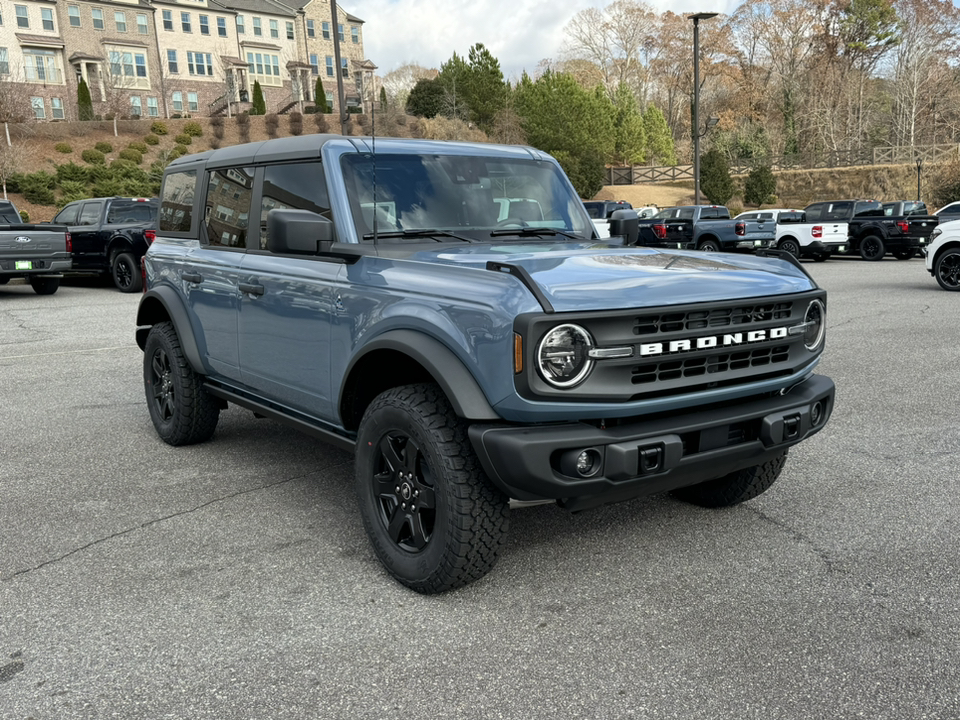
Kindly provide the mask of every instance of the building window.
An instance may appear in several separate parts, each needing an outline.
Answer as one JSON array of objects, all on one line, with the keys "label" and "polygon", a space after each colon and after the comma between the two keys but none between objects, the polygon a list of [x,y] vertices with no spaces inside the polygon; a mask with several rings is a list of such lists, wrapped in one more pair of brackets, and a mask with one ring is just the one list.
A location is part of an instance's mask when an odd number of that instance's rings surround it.
[{"label": "building window", "polygon": [[326,75],[329,77],[334,77],[334,71],[333,62],[334,58],[331,56],[326,56]]},{"label": "building window", "polygon": [[218,35],[221,37],[227,37],[226,19],[218,16],[217,21]]},{"label": "building window", "polygon": [[322,37],[325,39],[330,39],[330,22],[322,22]]},{"label": "building window", "polygon": [[52,97],[51,100],[52,118],[55,119],[61,119],[61,120],[65,118],[63,105],[62,103],[62,99],[58,97]]},{"label": "building window", "polygon": [[0,75],[5,75],[9,74],[9,59],[8,57],[7,48],[3,47],[4,48],[0,48]]},{"label": "building window", "polygon": [[45,112],[44,99],[41,97],[31,97],[30,102],[34,113],[35,119],[45,119]]},{"label": "building window", "polygon": [[188,110],[191,112],[198,112],[199,109],[198,94],[197,92],[187,92],[188,102]]},{"label": "building window", "polygon": [[257,17],[253,17],[253,32],[254,36],[262,36],[261,18]]},{"label": "building window", "polygon": [[43,30],[53,32],[55,29],[53,15],[53,10],[49,8],[41,8],[41,12],[42,26]]},{"label": "building window", "polygon": [[93,28],[99,30],[104,30],[104,22],[103,13],[102,9],[98,8],[92,8],[91,12],[92,14]]},{"label": "building window", "polygon": [[282,86],[283,82],[280,76],[279,56],[275,55],[247,52],[247,56],[249,73],[256,76],[254,79],[258,80],[261,85]]},{"label": "building window", "polygon": [[313,75],[319,75],[318,55],[314,54],[309,54],[311,69]]},{"label": "building window", "polygon": [[351,26],[351,33],[352,43],[359,44],[359,27],[355,26]]},{"label": "building window", "polygon": [[128,52],[114,50],[109,52],[110,71],[115,87],[149,87],[147,76],[146,56],[142,53]]},{"label": "building window", "polygon": [[349,78],[348,62],[348,58],[341,58],[341,73],[343,78]]},{"label": "building window", "polygon": [[155,97],[148,97],[147,100],[148,115],[151,117],[159,117],[158,103],[158,99]]},{"label": "building window", "polygon": [[181,12],[181,19],[182,31],[186,33],[192,32],[191,26],[191,22],[190,13],[186,12]]},{"label": "building window", "polygon": [[269,21],[270,37],[273,38],[279,38],[278,21],[270,19]]},{"label": "building window", "polygon": [[81,19],[80,10],[78,6],[74,5],[70,5],[68,8],[69,23],[71,27],[81,27]]},{"label": "building window", "polygon": [[178,91],[172,92],[172,102],[174,111],[179,112],[183,110],[182,92]]},{"label": "building window", "polygon": [[315,24],[313,20],[306,20],[307,31],[307,35],[311,38],[315,37]]},{"label": "building window", "polygon": [[294,24],[291,22],[286,22],[286,36],[288,40],[294,40]]},{"label": "building window", "polygon": [[212,55],[210,54],[187,52],[188,66],[189,75],[213,76]]},{"label": "building window", "polygon": [[147,75],[146,62],[145,55],[141,54],[135,54],[134,58],[136,67],[135,68],[137,77],[146,79]]},{"label": "building window", "polygon": [[148,22],[146,14],[138,13],[137,16],[137,25],[138,33],[144,35],[148,34]]},{"label": "building window", "polygon": [[130,100],[131,106],[131,115],[135,117],[142,117],[142,109],[141,98],[138,96],[131,96]]},{"label": "building window", "polygon": [[125,12],[115,12],[115,20],[116,28],[118,32],[125,33],[127,30]]},{"label": "building window", "polygon": [[166,31],[173,31],[174,29],[172,17],[172,11],[168,10],[162,10],[162,17],[163,29]]},{"label": "building window", "polygon": [[[28,9],[27,6],[19,5],[15,5],[15,10],[18,28],[25,29],[29,29]],[[42,106],[41,111],[42,113]]]},{"label": "building window", "polygon": [[200,33],[203,35],[210,35],[209,20],[208,16],[204,15],[199,15]]},{"label": "building window", "polygon": [[173,74],[177,74],[179,73],[177,57],[177,51],[174,49],[167,49],[168,65],[168,69],[169,73]]},{"label": "building window", "polygon": [[345,42],[344,32],[344,28],[343,24],[338,24],[338,36],[340,43]]},{"label": "building window", "polygon": [[240,35],[245,34],[244,19],[243,15],[238,15],[236,19],[237,32],[239,36]]},{"label": "building window", "polygon": [[47,83],[62,84],[62,75],[58,65],[58,56],[54,51],[31,48],[24,48],[24,56],[26,81],[36,83]]}]

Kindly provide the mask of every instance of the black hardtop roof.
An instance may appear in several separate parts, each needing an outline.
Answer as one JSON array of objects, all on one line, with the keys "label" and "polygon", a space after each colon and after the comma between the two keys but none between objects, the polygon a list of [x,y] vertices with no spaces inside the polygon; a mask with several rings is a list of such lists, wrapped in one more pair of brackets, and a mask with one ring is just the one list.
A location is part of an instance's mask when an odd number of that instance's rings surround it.
[{"label": "black hardtop roof", "polygon": [[[191,169],[192,165],[202,164],[208,167],[234,167],[239,165],[307,159],[320,156],[321,148],[329,142],[336,142],[353,147],[353,152],[370,153],[374,148],[374,140],[370,137],[343,136],[338,134],[309,134],[229,146],[200,153],[185,155],[173,160],[168,166],[168,171]],[[409,152],[431,154],[455,153],[545,160],[547,156],[534,148],[520,146],[383,137],[376,137],[375,142],[376,151],[386,153]]]}]

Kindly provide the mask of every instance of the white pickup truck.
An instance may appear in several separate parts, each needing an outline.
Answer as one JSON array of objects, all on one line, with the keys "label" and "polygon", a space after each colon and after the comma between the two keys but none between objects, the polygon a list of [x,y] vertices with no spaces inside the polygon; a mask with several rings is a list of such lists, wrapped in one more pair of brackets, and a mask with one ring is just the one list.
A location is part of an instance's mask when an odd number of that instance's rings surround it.
[{"label": "white pickup truck", "polygon": [[848,224],[844,222],[826,221],[807,223],[804,211],[791,209],[765,209],[741,213],[735,219],[747,220],[772,219],[777,222],[775,240],[767,247],[788,252],[797,257],[809,257],[819,262],[826,260],[832,253],[845,253],[849,247]]}]

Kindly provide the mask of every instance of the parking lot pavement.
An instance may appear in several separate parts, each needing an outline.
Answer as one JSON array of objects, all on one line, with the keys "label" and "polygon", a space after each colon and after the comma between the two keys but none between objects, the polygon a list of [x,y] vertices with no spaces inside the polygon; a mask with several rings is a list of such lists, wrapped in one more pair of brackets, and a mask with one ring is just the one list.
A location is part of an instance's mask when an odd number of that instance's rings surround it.
[{"label": "parking lot pavement", "polygon": [[550,505],[515,511],[507,548],[492,574],[465,589],[434,597],[416,596],[388,578],[368,547],[353,499],[351,456],[233,407],[223,415],[213,442],[185,448],[166,447],[154,433],[143,400],[139,350],[132,339],[138,298],[95,286],[67,285],[46,298],[17,283],[0,287],[0,415],[3,471],[0,491],[0,718],[546,718],[960,718],[960,579],[956,534],[960,526],[957,309],[960,296],[941,291],[920,262],[840,260],[803,264],[829,293],[827,350],[820,369],[837,383],[837,410],[825,431],[792,452],[782,477],[767,494],[736,508],[708,512],[659,495],[572,516]]}]

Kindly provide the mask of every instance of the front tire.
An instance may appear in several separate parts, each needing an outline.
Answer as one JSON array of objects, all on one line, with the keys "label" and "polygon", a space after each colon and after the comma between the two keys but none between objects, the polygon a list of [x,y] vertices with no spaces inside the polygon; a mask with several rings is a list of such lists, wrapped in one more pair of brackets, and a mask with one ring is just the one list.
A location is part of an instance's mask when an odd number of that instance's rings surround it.
[{"label": "front tire", "polygon": [[937,257],[934,266],[934,274],[938,283],[944,290],[951,291],[960,291],[960,248],[952,248],[947,250]]},{"label": "front tire", "polygon": [[509,500],[487,480],[468,438],[465,423],[457,417],[442,391],[434,384],[395,387],[379,395],[368,407],[361,422],[357,437],[356,481],[359,504],[365,530],[381,563],[396,580],[420,593],[433,594],[460,587],[484,576],[495,564],[508,530]]},{"label": "front tire", "polygon": [[142,279],[136,259],[132,253],[124,252],[114,254],[111,266],[111,276],[114,284],[119,291],[126,293],[140,292],[142,286]]},{"label": "front tire", "polygon": [[796,240],[792,238],[787,238],[780,241],[778,248],[779,250],[787,252],[797,258],[800,258],[800,247]]},{"label": "front tire", "polygon": [[152,327],[145,343],[143,371],[146,399],[151,418],[158,434],[167,444],[178,446],[199,443],[211,438],[218,422],[220,407],[217,401],[201,387],[202,376],[192,369],[186,359],[175,330],[171,322],[162,322]]},{"label": "front tire", "polygon": [[700,243],[697,249],[703,252],[720,252],[720,247],[718,242],[713,240],[707,240]]},{"label": "front tire", "polygon": [[60,278],[52,277],[30,277],[29,282],[35,293],[39,295],[51,295],[57,292],[60,285]]},{"label": "front tire", "polygon": [[867,236],[861,240],[859,248],[861,259],[869,261],[879,261],[884,257],[885,251],[885,247],[883,241],[878,236]]},{"label": "front tire", "polygon": [[716,508],[733,506],[756,497],[769,489],[779,476],[785,464],[787,454],[785,450],[781,455],[765,463],[731,473],[723,477],[672,491],[673,496],[686,502],[703,507]]}]

